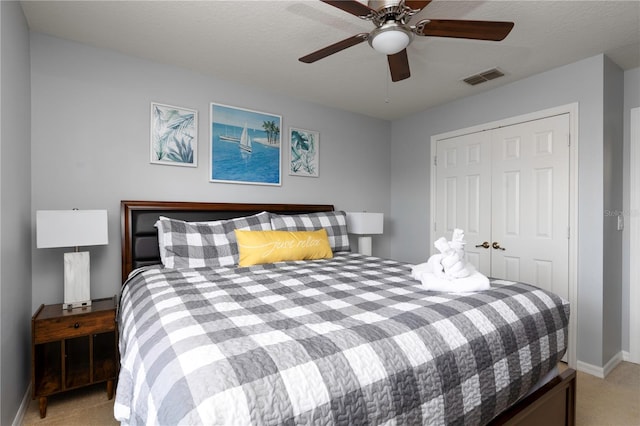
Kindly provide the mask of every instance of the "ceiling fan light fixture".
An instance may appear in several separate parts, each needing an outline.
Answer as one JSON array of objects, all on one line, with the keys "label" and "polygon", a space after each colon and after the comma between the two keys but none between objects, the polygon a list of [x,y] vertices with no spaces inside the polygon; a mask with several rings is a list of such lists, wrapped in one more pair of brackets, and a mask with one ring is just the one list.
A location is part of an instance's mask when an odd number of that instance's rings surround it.
[{"label": "ceiling fan light fixture", "polygon": [[413,33],[402,26],[394,22],[387,23],[380,27],[375,29],[371,34],[369,38],[369,42],[372,48],[378,52],[387,55],[393,55],[405,49],[410,43],[412,39]]}]

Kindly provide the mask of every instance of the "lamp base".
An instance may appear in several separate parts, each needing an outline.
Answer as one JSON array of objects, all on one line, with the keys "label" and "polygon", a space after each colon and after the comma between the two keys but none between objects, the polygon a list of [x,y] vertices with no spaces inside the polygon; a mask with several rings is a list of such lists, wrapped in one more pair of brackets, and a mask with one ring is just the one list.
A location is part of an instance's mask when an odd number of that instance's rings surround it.
[{"label": "lamp base", "polygon": [[371,256],[372,254],[372,238],[369,236],[362,236],[358,237],[358,252],[364,255]]},{"label": "lamp base", "polygon": [[73,309],[91,306],[90,289],[90,259],[89,252],[73,252],[64,254],[64,298],[63,309]]}]

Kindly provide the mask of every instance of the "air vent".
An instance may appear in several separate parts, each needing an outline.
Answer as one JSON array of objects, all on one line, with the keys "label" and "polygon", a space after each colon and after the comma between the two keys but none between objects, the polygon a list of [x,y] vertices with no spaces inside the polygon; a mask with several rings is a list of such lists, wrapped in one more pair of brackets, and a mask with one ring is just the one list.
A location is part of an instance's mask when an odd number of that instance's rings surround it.
[{"label": "air vent", "polygon": [[473,75],[462,80],[469,85],[476,85],[500,77],[504,76],[505,74],[497,68],[495,68]]}]

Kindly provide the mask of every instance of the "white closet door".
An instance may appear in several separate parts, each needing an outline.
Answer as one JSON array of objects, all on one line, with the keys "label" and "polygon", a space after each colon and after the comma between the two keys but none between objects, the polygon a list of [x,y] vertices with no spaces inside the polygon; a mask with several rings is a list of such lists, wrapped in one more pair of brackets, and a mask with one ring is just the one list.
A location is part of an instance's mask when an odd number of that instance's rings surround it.
[{"label": "white closet door", "polygon": [[[568,299],[569,217],[569,138],[570,130],[569,113],[438,141],[436,151],[436,231],[433,239],[445,236],[449,240],[454,227],[465,230],[467,259],[481,272],[487,276],[530,283],[554,292]],[[489,248],[481,247],[485,242],[489,243]]]},{"label": "white closet door", "polygon": [[433,240],[443,236],[450,240],[452,232],[456,227],[465,230],[467,260],[473,264],[478,270],[487,276],[491,275],[491,256],[490,249],[481,246],[485,241],[488,245],[491,234],[491,132],[479,132],[437,142],[437,160],[436,175],[437,189],[436,232]]},{"label": "white closet door", "polygon": [[492,243],[491,274],[496,277],[530,283],[553,292],[568,300],[569,164],[569,114],[551,117],[496,129],[492,133],[492,218],[491,233]]}]

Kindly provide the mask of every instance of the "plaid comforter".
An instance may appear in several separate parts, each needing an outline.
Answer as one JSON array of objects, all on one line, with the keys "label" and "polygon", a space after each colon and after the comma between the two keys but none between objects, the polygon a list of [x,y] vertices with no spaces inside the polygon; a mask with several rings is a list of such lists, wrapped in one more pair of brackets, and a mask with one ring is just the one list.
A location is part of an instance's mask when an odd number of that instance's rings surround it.
[{"label": "plaid comforter", "polygon": [[147,269],[130,278],[123,289],[120,311],[120,338],[121,366],[115,408],[116,418],[125,424],[271,425],[276,424],[485,424],[522,396],[560,360],[566,349],[569,304],[556,295],[522,283],[492,281],[492,289],[474,294],[452,294],[428,292],[410,278],[410,265],[356,254],[339,253],[331,260],[287,262],[241,268]]}]

